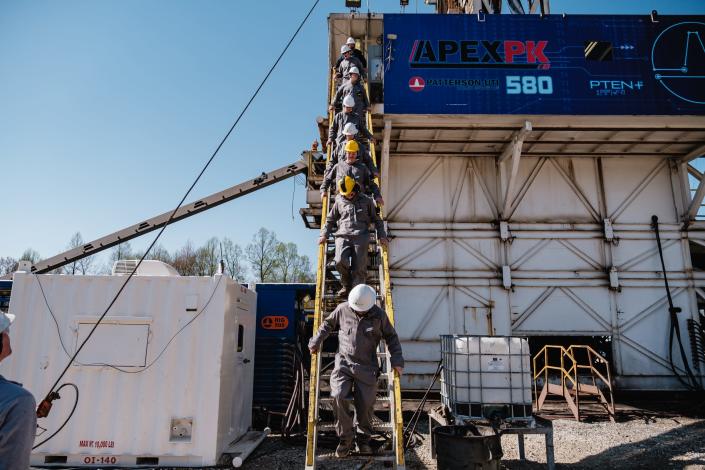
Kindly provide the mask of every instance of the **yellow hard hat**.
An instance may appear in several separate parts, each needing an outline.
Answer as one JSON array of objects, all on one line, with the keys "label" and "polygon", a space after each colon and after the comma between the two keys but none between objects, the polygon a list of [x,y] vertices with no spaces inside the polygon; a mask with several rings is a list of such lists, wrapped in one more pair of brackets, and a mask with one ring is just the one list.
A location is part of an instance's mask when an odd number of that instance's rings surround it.
[{"label": "yellow hard hat", "polygon": [[352,177],[348,176],[344,176],[338,180],[337,184],[338,192],[344,196],[348,196],[358,188],[359,190],[359,187],[356,182]]},{"label": "yellow hard hat", "polygon": [[348,140],[345,146],[345,151],[348,152],[358,152],[359,150],[359,146],[356,140]]}]

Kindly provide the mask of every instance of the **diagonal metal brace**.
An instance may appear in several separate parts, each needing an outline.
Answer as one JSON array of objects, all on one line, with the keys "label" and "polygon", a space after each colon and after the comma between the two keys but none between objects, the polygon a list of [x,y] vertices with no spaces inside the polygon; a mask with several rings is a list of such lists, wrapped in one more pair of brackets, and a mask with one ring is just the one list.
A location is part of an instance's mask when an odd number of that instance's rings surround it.
[{"label": "diagonal metal brace", "polygon": [[[39,262],[32,266],[31,272],[37,274],[45,273],[76,261],[163,227],[167,222],[173,211],[170,211],[128,227],[80,246]],[[308,165],[303,161],[298,161],[289,165],[267,173],[263,173],[258,177],[247,181],[193,202],[184,205],[177,211],[169,223],[177,222],[248,194],[260,189],[305,172]]]},{"label": "diagonal metal brace", "polygon": [[532,130],[532,125],[530,121],[525,121],[524,126],[513,133],[512,138],[498,158],[498,164],[500,165],[511,157],[511,167],[510,174],[506,189],[502,213],[502,217],[506,218],[512,206],[516,191],[516,184],[522,147],[524,140]]}]

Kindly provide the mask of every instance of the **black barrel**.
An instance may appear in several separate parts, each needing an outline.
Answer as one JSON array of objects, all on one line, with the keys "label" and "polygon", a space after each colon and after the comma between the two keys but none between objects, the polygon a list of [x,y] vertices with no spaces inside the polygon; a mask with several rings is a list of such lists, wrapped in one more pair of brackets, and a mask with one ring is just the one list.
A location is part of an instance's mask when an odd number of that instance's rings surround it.
[{"label": "black barrel", "polygon": [[[437,457],[437,470],[499,470],[502,453],[500,436],[493,433],[491,428],[484,428],[470,424],[464,425],[440,426],[433,429],[434,439]],[[481,429],[489,433],[483,435]]]}]

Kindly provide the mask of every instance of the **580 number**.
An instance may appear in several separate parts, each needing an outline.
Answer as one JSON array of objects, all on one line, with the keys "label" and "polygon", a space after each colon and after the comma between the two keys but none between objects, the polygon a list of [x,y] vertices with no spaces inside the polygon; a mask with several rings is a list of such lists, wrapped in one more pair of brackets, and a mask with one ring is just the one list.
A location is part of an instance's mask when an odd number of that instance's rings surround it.
[{"label": "580 number", "polygon": [[553,92],[552,78],[549,76],[506,76],[506,94],[552,94]]}]

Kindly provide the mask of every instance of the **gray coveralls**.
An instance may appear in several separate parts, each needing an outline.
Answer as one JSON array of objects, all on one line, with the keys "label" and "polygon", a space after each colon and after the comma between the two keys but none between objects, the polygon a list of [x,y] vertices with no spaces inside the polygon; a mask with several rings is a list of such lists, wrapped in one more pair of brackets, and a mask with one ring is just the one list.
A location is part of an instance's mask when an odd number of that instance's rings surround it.
[{"label": "gray coveralls", "polygon": [[332,106],[336,109],[341,109],[343,100],[347,95],[351,95],[355,101],[355,105],[353,108],[353,112],[364,118],[365,114],[369,107],[369,103],[366,91],[359,81],[354,84],[348,81],[339,87],[331,103]]},{"label": "gray coveralls", "polygon": [[335,238],[335,261],[343,286],[350,289],[357,285],[365,282],[367,277],[367,268],[369,237],[369,224],[374,223],[378,239],[387,238],[383,223],[376,212],[376,208],[372,198],[360,192],[350,200],[338,194],[328,213],[326,223],[322,228],[321,235],[326,238],[331,234],[337,224],[337,230],[334,234]]},{"label": "gray coveralls", "polygon": [[[315,336],[309,342],[309,348],[315,347],[320,350],[322,343],[335,329],[339,327],[338,340],[339,344],[330,381],[331,391],[336,417],[335,425],[337,434],[341,441],[351,443],[355,435],[354,425],[349,409],[350,399],[354,397],[356,423],[358,430],[362,435],[358,442],[368,442],[373,431],[371,417],[376,398],[377,382],[379,371],[376,353],[380,340],[384,339],[391,357],[391,367],[403,367],[404,363],[400,341],[384,310],[375,305],[366,313],[357,313],[344,301],[324,320]],[[354,383],[354,395],[351,394]]]},{"label": "gray coveralls", "polygon": [[342,76],[344,82],[349,81],[350,75],[349,71],[354,67],[357,67],[360,73],[361,79],[366,79],[366,73],[361,61],[352,54],[348,59],[343,59],[340,63],[337,68],[338,74]]},{"label": "gray coveralls", "polygon": [[[368,145],[362,139],[358,139],[356,135],[354,139],[358,144],[360,149],[358,152],[358,160],[365,164],[371,173],[378,173],[378,169],[374,164],[371,157]],[[345,144],[348,142],[344,136],[344,139],[338,147],[333,156],[327,164],[326,168],[326,172],[337,163],[346,159]]]},{"label": "gray coveralls", "polygon": [[[351,55],[357,58],[362,64],[365,69],[367,68],[367,63],[366,59],[363,53],[358,49],[356,48],[351,50]],[[341,54],[338,58],[336,62],[335,67],[337,69],[342,61],[345,60],[345,56]]]},{"label": "gray coveralls", "polygon": [[328,168],[325,173],[323,181],[321,185],[321,193],[325,192],[329,187],[334,186],[337,180],[345,176],[350,176],[359,184],[361,192],[366,194],[371,191],[372,196],[376,199],[381,197],[380,189],[374,181],[373,177],[368,167],[358,159],[352,165],[343,159],[335,165]]},{"label": "gray coveralls", "polygon": [[345,141],[345,137],[342,131],[347,123],[354,123],[358,131],[357,136],[370,140],[373,136],[366,127],[366,123],[363,117],[353,111],[347,114],[343,109],[343,111],[336,113],[329,129],[328,140],[335,142],[335,147],[332,149],[334,154],[338,152],[341,143]]},{"label": "gray coveralls", "polygon": [[27,470],[29,466],[29,459],[36,432],[36,418],[35,409],[36,405],[33,395],[19,385],[0,376],[0,470]]}]

